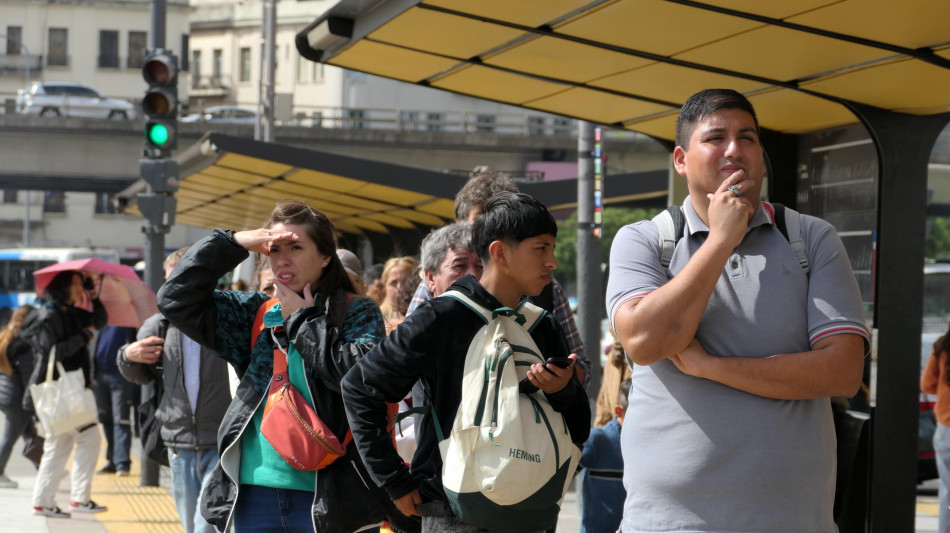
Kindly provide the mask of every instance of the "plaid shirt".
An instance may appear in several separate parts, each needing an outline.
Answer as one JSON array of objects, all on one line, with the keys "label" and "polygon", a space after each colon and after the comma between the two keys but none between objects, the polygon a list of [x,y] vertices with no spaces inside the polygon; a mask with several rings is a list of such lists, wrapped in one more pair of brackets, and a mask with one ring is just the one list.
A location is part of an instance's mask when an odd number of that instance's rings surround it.
[{"label": "plaid shirt", "polygon": [[[561,286],[557,281],[553,279],[553,309],[552,313],[564,332],[569,350],[578,355],[578,362],[584,370],[585,377],[583,385],[586,389],[590,383],[592,362],[586,357],[584,346],[578,330],[567,298]],[[431,295],[424,281],[420,281],[407,310],[407,316],[411,314],[421,303],[429,299]],[[533,303],[532,298],[528,297],[529,301]]]}]

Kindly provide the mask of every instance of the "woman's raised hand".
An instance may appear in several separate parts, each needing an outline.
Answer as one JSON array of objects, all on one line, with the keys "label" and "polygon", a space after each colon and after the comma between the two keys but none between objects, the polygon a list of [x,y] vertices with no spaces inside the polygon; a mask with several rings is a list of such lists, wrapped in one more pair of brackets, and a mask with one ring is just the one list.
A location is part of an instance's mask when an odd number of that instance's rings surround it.
[{"label": "woman's raised hand", "polygon": [[295,241],[299,239],[297,233],[286,231],[275,231],[265,228],[259,228],[259,229],[242,231],[234,233],[233,238],[237,243],[250,252],[255,252],[269,255],[271,243],[278,241]]},{"label": "woman's raised hand", "polygon": [[308,283],[304,286],[303,295],[299,295],[279,281],[275,283],[276,295],[280,300],[282,316],[285,320],[295,311],[303,307],[308,307],[315,305],[310,283]]}]

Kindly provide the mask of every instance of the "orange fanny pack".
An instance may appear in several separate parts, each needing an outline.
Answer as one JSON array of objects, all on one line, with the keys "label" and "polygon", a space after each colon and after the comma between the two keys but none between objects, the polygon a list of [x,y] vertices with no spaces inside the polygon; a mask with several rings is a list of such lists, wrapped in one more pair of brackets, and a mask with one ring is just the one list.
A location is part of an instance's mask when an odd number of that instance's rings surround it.
[{"label": "orange fanny pack", "polygon": [[[352,434],[348,431],[343,444],[322,420],[314,409],[291,383],[289,377],[286,348],[282,347],[273,328],[270,333],[274,338],[274,368],[262,419],[261,433],[281,457],[293,468],[304,471],[318,470],[326,467],[345,454],[347,446],[352,439]],[[263,313],[278,301],[274,299],[262,305],[255,323],[252,338],[252,346],[258,335],[264,328],[262,321]]]},{"label": "orange fanny pack", "polygon": [[264,411],[261,428],[262,434],[284,460],[295,469],[305,471],[320,470],[345,454],[345,446],[351,438],[349,431],[343,445],[289,380],[286,355],[281,348],[275,348],[274,353],[274,376],[271,381],[268,398]]}]

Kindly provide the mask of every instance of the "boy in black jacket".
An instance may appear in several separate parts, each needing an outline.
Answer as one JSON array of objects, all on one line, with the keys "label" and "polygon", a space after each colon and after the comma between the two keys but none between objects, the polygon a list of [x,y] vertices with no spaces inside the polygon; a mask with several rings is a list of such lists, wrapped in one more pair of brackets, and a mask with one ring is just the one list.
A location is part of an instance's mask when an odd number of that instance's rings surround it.
[{"label": "boy in black jacket", "polygon": [[[466,526],[452,515],[442,488],[441,478],[442,462],[432,417],[426,413],[418,430],[418,447],[410,467],[403,464],[387,431],[386,402],[394,403],[404,398],[416,381],[424,377],[431,388],[433,407],[446,435],[450,433],[461,398],[463,366],[470,342],[485,321],[453,298],[435,298],[425,302],[392,333],[348,372],[342,383],[343,396],[355,443],[373,480],[387,491],[399,509],[408,516],[422,515],[422,531],[445,531],[446,526],[462,532]],[[459,280],[452,286],[488,309],[515,308],[524,295],[537,295],[551,280],[551,272],[557,265],[554,254],[557,225],[544,206],[528,195],[505,192],[494,196],[473,226],[473,246],[486,267],[480,281],[469,275]],[[590,406],[583,388],[573,375],[572,365],[564,369],[551,365],[534,364],[528,372],[529,380],[544,392],[553,408],[564,415],[573,443],[583,443],[589,435]],[[549,315],[530,333],[544,357],[563,357],[568,353],[564,336],[557,322]],[[572,364],[578,357],[571,353]]]}]

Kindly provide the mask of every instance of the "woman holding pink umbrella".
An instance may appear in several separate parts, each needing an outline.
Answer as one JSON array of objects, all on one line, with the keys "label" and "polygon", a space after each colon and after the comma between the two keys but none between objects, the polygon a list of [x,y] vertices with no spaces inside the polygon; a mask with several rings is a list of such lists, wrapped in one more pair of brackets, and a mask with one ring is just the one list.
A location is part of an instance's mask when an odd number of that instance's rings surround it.
[{"label": "woman holding pink umbrella", "polygon": [[[82,369],[86,382],[86,388],[90,387],[90,361],[88,346],[96,329],[100,329],[108,322],[106,310],[98,298],[95,281],[91,278],[84,278],[79,271],[64,271],[56,274],[44,289],[42,295],[44,302],[37,315],[41,325],[35,337],[36,363],[31,382],[38,383],[44,380],[51,349],[55,346],[55,355],[66,371]],[[102,439],[96,423],[55,436],[46,438],[33,495],[33,514],[51,517],[69,518],[70,514],[57,506],[54,497],[70,453],[75,449],[73,462],[70,510],[77,512],[99,512],[107,510],[90,499],[91,484]],[[34,412],[32,398],[27,390],[22,407],[30,413]],[[91,301],[92,312],[78,307]]]}]

